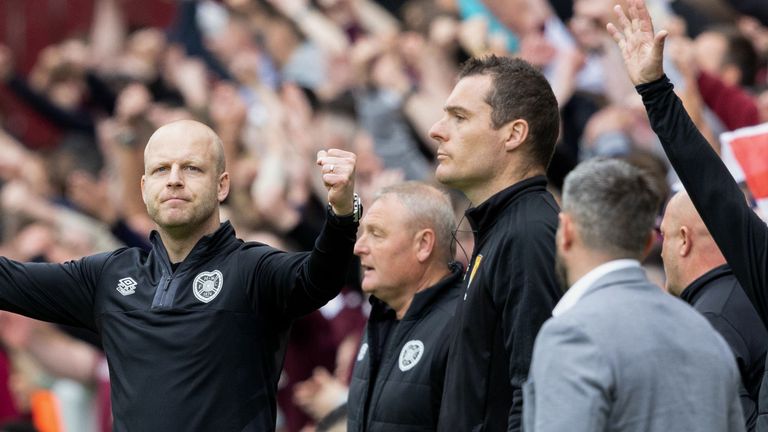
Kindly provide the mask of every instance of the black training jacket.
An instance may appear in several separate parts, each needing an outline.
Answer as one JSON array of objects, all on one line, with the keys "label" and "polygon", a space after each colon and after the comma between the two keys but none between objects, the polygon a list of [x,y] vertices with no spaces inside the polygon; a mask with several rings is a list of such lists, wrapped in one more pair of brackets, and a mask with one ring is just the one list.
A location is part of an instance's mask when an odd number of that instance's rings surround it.
[{"label": "black training jacket", "polygon": [[18,263],[0,257],[0,308],[43,320],[88,328],[100,334],[109,365],[115,432],[226,431],[273,431],[276,423],[275,392],[282,364],[287,333],[292,319],[318,308],[336,295],[343,284],[355,239],[356,224],[330,216],[311,253],[285,253],[259,243],[246,243],[236,238],[233,227],[226,221],[216,232],[201,239],[188,256],[174,271],[158,234],[154,232],[151,238],[153,249],[148,253],[136,248],[125,248],[61,264]]},{"label": "black training jacket", "polygon": [[450,324],[455,309],[456,301],[462,290],[462,266],[455,262],[451,267],[451,274],[433,286],[416,294],[402,320],[397,321],[393,310],[375,297],[371,297],[372,309],[354,368],[349,390],[347,432],[357,432],[436,431],[448,351]]},{"label": "black training jacket", "polygon": [[682,292],[681,298],[691,305],[707,319],[726,341],[734,353],[741,377],[740,399],[745,418],[746,431],[754,431],[756,426],[758,393],[764,370],[766,355],[768,348],[768,331],[730,269],[726,264],[712,269],[695,280]]},{"label": "black training jacket", "polygon": [[[697,210],[742,287],[765,325],[768,326],[768,227],[749,207],[741,190],[720,158],[697,129],[686,112],[667,77],[663,76],[660,80],[637,86],[637,90],[642,96],[652,128],[658,136],[671,163]],[[768,376],[764,371],[758,402],[757,431],[768,432]]]},{"label": "black training jacket", "polygon": [[438,429],[442,431],[517,431],[521,429],[522,387],[527,378],[536,335],[563,293],[555,277],[555,234],[558,222],[558,206],[546,188],[546,177],[538,176],[521,181],[496,194],[477,207],[469,209],[466,214],[474,232],[475,247],[467,274],[465,292],[459,302],[454,322],[455,328],[450,350]]}]

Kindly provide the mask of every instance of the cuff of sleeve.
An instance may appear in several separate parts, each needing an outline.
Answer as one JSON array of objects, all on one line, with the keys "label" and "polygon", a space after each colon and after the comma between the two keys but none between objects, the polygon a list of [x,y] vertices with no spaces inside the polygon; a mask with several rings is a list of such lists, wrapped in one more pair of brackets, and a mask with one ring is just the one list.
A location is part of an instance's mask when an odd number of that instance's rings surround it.
[{"label": "cuff of sleeve", "polygon": [[637,92],[645,99],[648,96],[650,96],[661,90],[665,90],[669,87],[674,87],[665,73],[658,79],[654,81],[647,83],[638,85],[635,87]]},{"label": "cuff of sleeve", "polygon": [[327,207],[326,216],[328,221],[330,225],[341,227],[345,227],[355,225],[359,222],[355,222],[355,217],[354,213],[347,215],[340,216],[335,214],[331,208],[329,204]]},{"label": "cuff of sleeve", "polygon": [[329,202],[327,209],[327,218],[331,225],[343,227],[354,225],[357,226],[362,216],[363,210],[361,201],[358,195],[354,193],[353,206],[353,212],[347,215],[337,215],[333,210]]}]

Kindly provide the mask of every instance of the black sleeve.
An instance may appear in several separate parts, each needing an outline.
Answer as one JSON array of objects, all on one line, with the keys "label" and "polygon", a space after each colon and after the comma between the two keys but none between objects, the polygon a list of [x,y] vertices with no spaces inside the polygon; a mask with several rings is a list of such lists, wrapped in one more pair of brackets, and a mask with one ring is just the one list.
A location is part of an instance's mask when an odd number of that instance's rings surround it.
[{"label": "black sleeve", "polygon": [[645,105],[652,128],[658,136],[671,163],[696,208],[741,285],[763,321],[768,327],[768,297],[766,293],[766,269],[768,262],[768,227],[749,207],[739,187],[720,158],[697,129],[684,109],[680,100],[673,91],[673,86],[665,76],[659,80],[636,87]]},{"label": "black sleeve", "polygon": [[168,36],[170,42],[178,43],[184,47],[187,55],[197,57],[205,63],[208,69],[214,73],[219,79],[233,81],[233,77],[227,69],[206,47],[203,41],[203,36],[198,26],[197,21],[198,1],[184,1],[179,4],[177,14]]},{"label": "black sleeve", "polygon": [[522,388],[528,376],[535,339],[542,325],[551,317],[551,313],[561,294],[555,278],[555,236],[556,226],[550,220],[529,218],[530,223],[510,241],[510,245],[517,243],[519,245],[507,246],[507,251],[502,253],[503,261],[497,262],[496,282],[493,286],[494,303],[501,308],[501,327],[506,351],[509,357],[509,377],[512,390],[512,405],[509,412],[508,431],[520,431],[522,426]]},{"label": "black sleeve", "polygon": [[116,105],[117,97],[115,93],[102,78],[92,71],[88,71],[86,74],[86,83],[88,87],[91,100],[100,108],[110,116],[114,115]]},{"label": "black sleeve", "polygon": [[85,133],[91,136],[95,136],[95,126],[92,116],[86,112],[72,111],[63,109],[57,106],[49,100],[46,96],[39,93],[32,89],[24,79],[18,76],[14,76],[8,82],[8,87],[17,96],[39,113],[61,128]]},{"label": "black sleeve", "polygon": [[256,309],[275,316],[292,319],[315,310],[325,304],[339,293],[345,282],[346,275],[353,256],[352,252],[356,238],[357,223],[345,218],[338,218],[328,213],[326,223],[316,241],[312,252],[289,253],[266,247],[248,249],[257,264],[248,270],[248,278],[246,282],[251,300]]},{"label": "black sleeve", "polygon": [[101,270],[110,254],[100,254],[61,264],[39,263],[21,263],[0,257],[0,309],[20,314],[37,319],[67,325],[95,329],[93,309],[94,305],[94,293]]}]

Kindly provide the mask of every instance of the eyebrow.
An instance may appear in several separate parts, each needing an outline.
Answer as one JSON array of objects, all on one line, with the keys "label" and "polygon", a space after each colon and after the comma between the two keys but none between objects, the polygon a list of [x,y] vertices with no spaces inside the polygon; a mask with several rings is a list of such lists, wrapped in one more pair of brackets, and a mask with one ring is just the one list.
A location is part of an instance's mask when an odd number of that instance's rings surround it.
[{"label": "eyebrow", "polygon": [[450,114],[459,114],[468,115],[472,113],[464,107],[452,105],[448,105],[443,108],[444,111]]},{"label": "eyebrow", "polygon": [[200,167],[204,165],[203,161],[199,159],[187,158],[189,159],[176,160],[170,161],[167,159],[161,159],[147,162],[146,166],[150,167],[167,166],[173,165],[174,163],[178,163],[182,167],[192,165]]}]

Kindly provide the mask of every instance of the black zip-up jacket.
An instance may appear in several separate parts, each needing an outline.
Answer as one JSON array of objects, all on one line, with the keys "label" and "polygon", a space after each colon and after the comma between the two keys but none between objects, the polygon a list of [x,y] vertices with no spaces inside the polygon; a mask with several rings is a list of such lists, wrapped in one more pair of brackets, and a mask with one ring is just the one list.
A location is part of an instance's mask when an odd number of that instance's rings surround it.
[{"label": "black zip-up jacket", "polygon": [[174,272],[158,233],[151,236],[153,247],[149,253],[136,248],[124,248],[60,264],[17,263],[0,257],[0,308],[43,320],[88,328],[100,334],[109,365],[115,432],[226,431],[270,431],[275,429],[276,408],[275,395],[289,326],[292,319],[320,307],[340,291],[351,258],[357,224],[331,214],[311,253],[285,253],[259,243],[246,243],[236,238],[233,227],[226,221],[214,234],[203,237]]},{"label": "black zip-up jacket", "polygon": [[[667,77],[663,77],[656,81],[636,87],[642,97],[653,129],[658,136],[671,163],[697,210],[742,287],[765,325],[768,326],[768,227],[749,207],[742,192],[725,165],[690,119]],[[768,432],[768,376],[764,371],[758,401],[757,431]]]},{"label": "black zip-up jacket", "polygon": [[740,391],[740,398],[745,418],[746,430],[751,431],[755,430],[757,415],[757,401],[760,384],[764,371],[766,352],[768,348],[768,331],[728,266],[724,264],[709,271],[692,282],[682,293],[680,297],[705,316],[712,325],[728,343],[735,356],[740,373],[743,387]]},{"label": "black zip-up jacket", "polygon": [[348,403],[348,432],[429,431],[436,430],[447,357],[450,326],[457,300],[462,291],[462,266],[455,262],[451,267],[451,273],[435,285],[416,294],[402,320],[398,323],[393,310],[380,300],[371,297],[372,310],[361,344],[350,385]]},{"label": "black zip-up jacket", "polygon": [[562,294],[555,275],[555,234],[558,222],[558,206],[546,188],[546,177],[538,176],[521,181],[496,194],[477,207],[469,209],[466,214],[474,232],[475,247],[466,278],[466,290],[457,308],[454,332],[449,355],[438,431],[517,431],[521,429],[522,387],[527,378],[536,335]]}]

